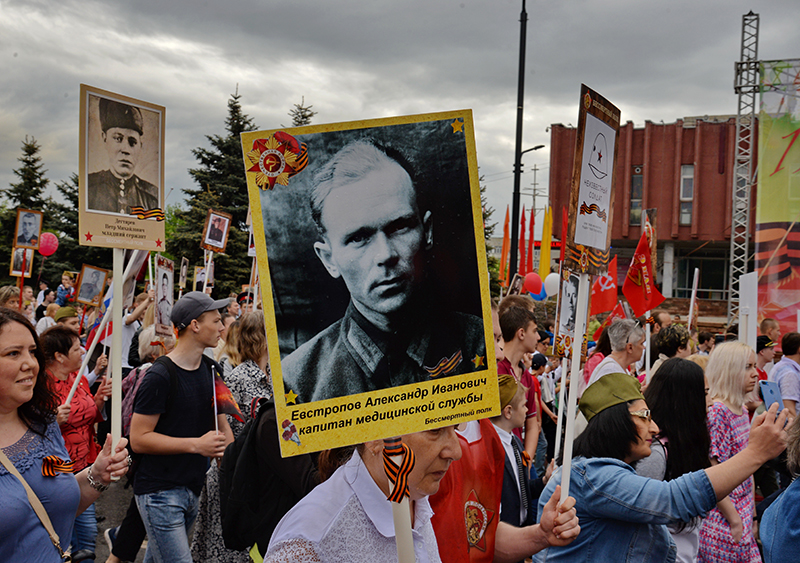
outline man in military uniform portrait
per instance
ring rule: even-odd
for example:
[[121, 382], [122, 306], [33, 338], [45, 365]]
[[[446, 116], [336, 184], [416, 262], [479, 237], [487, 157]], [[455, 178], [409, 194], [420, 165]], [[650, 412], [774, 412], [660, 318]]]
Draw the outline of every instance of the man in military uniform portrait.
[[88, 280], [85, 280], [80, 287], [78, 295], [80, 299], [91, 302], [100, 294], [103, 288], [101, 286], [103, 275], [102, 271], [95, 270], [91, 270]]
[[142, 114], [139, 108], [101, 97], [98, 104], [103, 143], [108, 155], [109, 169], [89, 174], [87, 190], [89, 211], [119, 213], [129, 215], [133, 206], [138, 206], [148, 210], [159, 208], [159, 189], [135, 174], [141, 156], [143, 139], [145, 135]]
[[434, 295], [426, 288], [425, 271], [434, 236], [432, 213], [421, 203], [412, 168], [402, 155], [366, 140], [356, 140], [347, 144], [317, 171], [312, 183], [311, 214], [319, 235], [313, 250], [330, 276], [344, 281], [350, 300], [343, 317], [286, 356], [281, 363], [285, 386], [298, 395], [297, 402], [302, 403], [393, 387], [486, 369], [476, 358], [484, 358], [486, 353], [483, 320], [475, 315], [440, 309]]
[[38, 223], [38, 216], [34, 213], [26, 212], [21, 215], [19, 231], [17, 238], [17, 246], [36, 246], [38, 243], [38, 236], [39, 232]]
[[170, 276], [164, 271], [161, 276], [160, 298], [157, 303], [156, 313], [157, 315], [156, 320], [158, 324], [169, 326], [171, 322], [171, 313], [173, 305], [172, 300], [173, 292], [172, 292]]

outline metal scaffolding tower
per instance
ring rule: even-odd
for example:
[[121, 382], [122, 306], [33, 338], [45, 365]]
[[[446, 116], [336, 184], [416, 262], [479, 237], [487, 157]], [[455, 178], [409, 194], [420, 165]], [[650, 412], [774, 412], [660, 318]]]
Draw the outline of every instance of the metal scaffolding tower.
[[728, 322], [732, 323], [738, 317], [740, 297], [740, 276], [748, 272], [750, 230], [749, 225], [751, 188], [754, 182], [753, 167], [756, 116], [755, 118], [756, 96], [759, 90], [759, 63], [757, 53], [758, 43], [759, 15], [751, 12], [743, 16], [740, 57], [735, 66], [734, 90], [738, 95], [734, 173], [732, 192], [732, 216], [731, 231], [729, 291], [728, 298]]

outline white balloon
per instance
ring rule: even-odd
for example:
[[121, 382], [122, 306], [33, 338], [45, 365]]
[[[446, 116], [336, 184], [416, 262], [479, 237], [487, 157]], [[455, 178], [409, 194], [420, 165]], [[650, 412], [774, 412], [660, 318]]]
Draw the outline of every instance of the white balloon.
[[544, 284], [545, 291], [548, 297], [554, 296], [558, 293], [559, 287], [559, 274], [553, 272], [548, 275], [545, 279]]

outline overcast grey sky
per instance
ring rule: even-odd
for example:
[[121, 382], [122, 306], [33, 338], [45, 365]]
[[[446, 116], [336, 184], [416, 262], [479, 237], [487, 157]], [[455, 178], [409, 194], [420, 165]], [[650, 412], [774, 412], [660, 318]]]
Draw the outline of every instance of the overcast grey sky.
[[[317, 111], [316, 124], [467, 108], [474, 110], [479, 171], [487, 178], [489, 202], [500, 225], [511, 196], [516, 109], [520, 0], [375, 0], [368, 2], [345, 0], [279, 2], [272, 0], [233, 0], [225, 3], [194, 0], [102, 0], [0, 0], [0, 190], [12, 183], [23, 137], [35, 135], [51, 182], [66, 179], [78, 169], [79, 83], [83, 83], [166, 106], [166, 188], [169, 204], [183, 200], [182, 188], [193, 186], [186, 169], [197, 165], [190, 150], [207, 144], [204, 134], [223, 134], [227, 100], [238, 84], [244, 110], [263, 129], [291, 124], [286, 112], [303, 97]], [[566, 0], [546, 2], [528, 0], [528, 32], [523, 149], [544, 143], [546, 148], [525, 155], [523, 188], [533, 182], [532, 165], [537, 164], [539, 187], [547, 187], [550, 123], [576, 123], [580, 83], [585, 83], [620, 107], [623, 120], [642, 126], [645, 120], [671, 122], [686, 116], [736, 113], [732, 68], [739, 55], [742, 15], [752, 10], [761, 15], [759, 54], [760, 59], [800, 58], [800, 4], [797, 0], [739, 1]], [[522, 197], [529, 209], [531, 196]]]

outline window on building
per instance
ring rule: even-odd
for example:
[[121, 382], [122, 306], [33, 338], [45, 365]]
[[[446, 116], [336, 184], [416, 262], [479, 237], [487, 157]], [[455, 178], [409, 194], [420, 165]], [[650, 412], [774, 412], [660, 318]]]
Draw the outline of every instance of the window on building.
[[643, 180], [642, 167], [636, 166], [633, 170], [631, 185], [630, 214], [629, 225], [640, 225], [642, 216], [643, 188]]
[[681, 172], [680, 195], [679, 225], [691, 225], [692, 221], [694, 190], [694, 165], [681, 165]]

